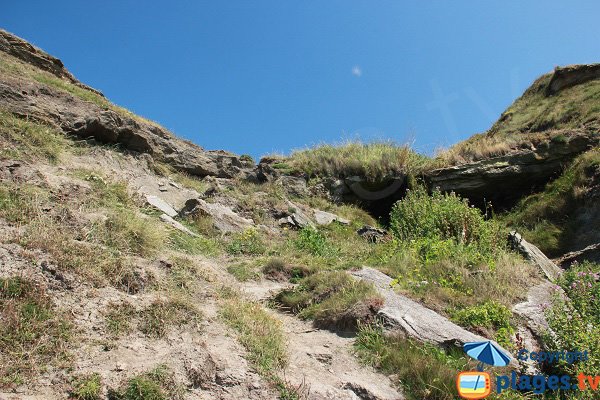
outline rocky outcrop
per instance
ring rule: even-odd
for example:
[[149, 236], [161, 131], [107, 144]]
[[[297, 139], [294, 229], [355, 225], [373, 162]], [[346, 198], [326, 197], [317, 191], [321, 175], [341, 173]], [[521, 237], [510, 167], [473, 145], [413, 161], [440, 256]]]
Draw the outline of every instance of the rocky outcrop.
[[203, 216], [207, 216], [211, 218], [215, 228], [222, 232], [226, 233], [243, 231], [244, 229], [255, 226], [252, 220], [242, 217], [226, 206], [216, 203], [209, 203], [199, 198], [197, 199], [191, 199], [187, 201], [184, 207], [180, 212], [180, 216], [192, 216], [196, 215]]
[[78, 81], [64, 66], [61, 60], [52, 56], [40, 49], [34, 46], [28, 42], [4, 30], [0, 29], [0, 51], [4, 52], [25, 62], [50, 73], [62, 79], [65, 79], [78, 86], [91, 91], [99, 95], [103, 96], [101, 92], [86, 85]]
[[[55, 87], [19, 77], [0, 75], [0, 108], [4, 109], [24, 118], [31, 118], [57, 127], [67, 134], [75, 135], [84, 138], [92, 138], [101, 143], [117, 144], [128, 150], [150, 154], [155, 160], [167, 163], [179, 170], [196, 176], [237, 177], [252, 177], [254, 166], [240, 160], [239, 156], [223, 151], [207, 151], [188, 141], [177, 138], [170, 132], [155, 124], [108, 106], [108, 102], [101, 98], [97, 101], [88, 101]], [[93, 92], [95, 97], [98, 92], [80, 83], [67, 71], [59, 60], [38, 49], [21, 39], [0, 30], [0, 52], [8, 53], [2, 57], [16, 57], [71, 83]]]
[[564, 67], [558, 67], [555, 69], [547, 88], [547, 94], [552, 95], [566, 88], [592, 80], [596, 79], [600, 79], [600, 63], [596, 63], [594, 64], [572, 65]]
[[550, 141], [534, 149], [521, 151], [516, 153], [451, 167], [434, 170], [427, 174], [426, 178], [431, 188], [438, 188], [444, 192], [454, 191], [479, 206], [491, 201], [493, 206], [498, 209], [504, 209], [513, 205], [523, 196], [531, 193], [536, 187], [540, 187], [559, 174], [567, 164], [571, 162], [576, 156], [600, 144], [600, 134], [594, 133], [580, 132], [572, 135], [567, 141]]
[[562, 270], [548, 258], [544, 254], [539, 248], [523, 239], [519, 233], [513, 231], [509, 235], [509, 242], [511, 246], [525, 257], [529, 261], [538, 267], [545, 275], [549, 280], [554, 281], [561, 274]]
[[383, 242], [389, 239], [389, 235], [385, 230], [368, 225], [364, 225], [364, 226], [357, 230], [357, 234], [364, 239], [372, 243], [376, 243]]
[[392, 287], [392, 278], [375, 269], [366, 267], [358, 271], [351, 272], [353, 277], [372, 283], [384, 299], [384, 304], [377, 314], [391, 329], [398, 329], [409, 336], [424, 342], [428, 342], [444, 346], [451, 345], [461, 345], [468, 342], [486, 341], [487, 339], [472, 333], [453, 323], [446, 318], [410, 299], [395, 292]]

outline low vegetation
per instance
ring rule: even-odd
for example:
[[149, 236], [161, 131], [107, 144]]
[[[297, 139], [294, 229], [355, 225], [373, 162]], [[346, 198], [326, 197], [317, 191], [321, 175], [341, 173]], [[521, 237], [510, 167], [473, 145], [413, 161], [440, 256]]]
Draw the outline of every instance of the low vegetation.
[[38, 283], [19, 277], [0, 278], [0, 346], [0, 387], [9, 387], [24, 384], [32, 375], [45, 371], [50, 365], [59, 366], [64, 366], [69, 363], [68, 347], [72, 334], [72, 327], [68, 317], [55, 306], [43, 287]]
[[420, 343], [398, 336], [385, 336], [382, 329], [376, 326], [365, 325], [360, 328], [354, 345], [358, 356], [367, 364], [375, 367], [388, 374], [393, 375], [396, 383], [404, 388], [404, 393], [408, 399], [421, 400], [452, 400], [458, 398], [456, 386], [456, 379], [457, 371], [463, 371], [473, 367], [460, 350], [446, 352], [434, 346]]
[[375, 181], [395, 176], [409, 174], [417, 174], [429, 165], [430, 161], [427, 157], [417, 154], [406, 145], [399, 145], [392, 142], [377, 142], [363, 143], [359, 141], [349, 141], [335, 145], [324, 144], [308, 149], [295, 151], [277, 167], [305, 173], [311, 176], [320, 176], [325, 177], [329, 176], [344, 177], [359, 176], [364, 177], [371, 181]]
[[546, 336], [545, 341], [551, 351], [561, 351], [565, 349], [588, 351], [589, 356], [587, 361], [571, 364], [561, 361], [557, 367], [561, 372], [575, 376], [582, 372], [588, 375], [600, 375], [600, 300], [600, 265], [591, 263], [575, 264], [558, 279], [558, 286], [563, 289], [566, 297], [557, 290], [552, 304], [547, 305], [546, 313], [549, 325], [555, 334]]
[[78, 377], [74, 380], [73, 385], [73, 389], [70, 393], [70, 398], [76, 400], [100, 400], [102, 397], [102, 381], [100, 375], [96, 373]]
[[310, 319], [318, 326], [335, 329], [355, 329], [359, 323], [368, 323], [373, 321], [376, 314], [383, 304], [382, 299], [371, 285], [353, 278], [343, 271], [325, 271], [313, 274], [299, 281], [299, 285], [295, 288], [282, 291], [275, 298], [276, 302], [287, 309], [298, 314], [301, 318]]
[[0, 157], [27, 161], [31, 161], [38, 158], [43, 158], [53, 163], [58, 162], [65, 150], [71, 146], [70, 142], [66, 139], [64, 134], [58, 130], [45, 124], [18, 117], [11, 113], [0, 109], [0, 137], [2, 140], [2, 144], [0, 148]]
[[108, 396], [108, 400], [178, 400], [182, 399], [185, 392], [185, 388], [178, 384], [175, 380], [173, 372], [165, 365], [160, 365], [150, 371], [128, 379], [117, 389], [109, 389]]

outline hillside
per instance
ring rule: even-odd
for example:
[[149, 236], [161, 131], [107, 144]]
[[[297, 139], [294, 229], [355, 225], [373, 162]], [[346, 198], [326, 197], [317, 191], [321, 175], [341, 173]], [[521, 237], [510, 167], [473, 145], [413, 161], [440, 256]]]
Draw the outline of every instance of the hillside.
[[[10, 33], [0, 30], [0, 383], [0, 399], [112, 399], [131, 400], [202, 399], [455, 399], [457, 373], [477, 365], [459, 349], [465, 342], [492, 340], [513, 356], [521, 348], [538, 349], [587, 348], [593, 354], [587, 362], [555, 366], [561, 374], [600, 374], [599, 265], [588, 262], [596, 257], [600, 163], [598, 154], [597, 75], [581, 83], [567, 74], [563, 84], [550, 74], [541, 78], [509, 109], [481, 140], [528, 142], [500, 152], [466, 157], [466, 145], [457, 145], [460, 163], [443, 156], [431, 160], [404, 147], [382, 143], [311, 149], [284, 157], [265, 157], [260, 163], [222, 150], [210, 151], [181, 139], [162, 127], [111, 103], [101, 92], [78, 81], [59, 60]], [[501, 371], [551, 373], [546, 367], [515, 361]], [[501, 216], [488, 211], [481, 199], [498, 201]], [[509, 390], [497, 398], [529, 398], [530, 394]], [[559, 260], [564, 272], [541, 253], [535, 244]], [[509, 235], [514, 226], [525, 236]], [[511, 187], [510, 195], [493, 194]], [[572, 319], [566, 324], [565, 308]]]

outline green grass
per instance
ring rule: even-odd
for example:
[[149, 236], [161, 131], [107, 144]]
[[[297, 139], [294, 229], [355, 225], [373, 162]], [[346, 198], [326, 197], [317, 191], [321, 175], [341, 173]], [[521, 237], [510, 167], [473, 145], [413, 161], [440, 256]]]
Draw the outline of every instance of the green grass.
[[396, 383], [404, 388], [404, 394], [408, 399], [421, 400], [452, 400], [458, 398], [455, 381], [458, 372], [470, 369], [467, 360], [459, 349], [448, 353], [432, 345], [424, 344], [397, 336], [385, 336], [380, 328], [369, 325], [362, 325], [354, 345], [358, 356], [365, 363], [373, 366], [387, 374], [392, 374]]
[[11, 387], [23, 384], [35, 375], [44, 371], [49, 365], [62, 366], [68, 364], [69, 360], [67, 349], [72, 333], [72, 327], [68, 317], [57, 309], [42, 286], [35, 282], [18, 277], [0, 278], [0, 345], [0, 387]]
[[46, 159], [52, 163], [57, 163], [65, 151], [71, 148], [71, 144], [64, 134], [55, 128], [49, 126], [29, 119], [20, 118], [9, 112], [0, 109], [0, 137], [4, 142], [0, 148], [0, 156], [7, 158], [29, 161], [41, 158]]
[[324, 144], [309, 149], [294, 151], [285, 162], [287, 167], [293, 171], [299, 171], [309, 175], [326, 177], [333, 176], [342, 177], [359, 176], [364, 177], [371, 181], [381, 180], [390, 177], [408, 174], [417, 174], [422, 170], [427, 167], [430, 161], [427, 157], [417, 154], [406, 145], [401, 145], [391, 142], [379, 142], [363, 143], [359, 141], [348, 141], [336, 145]]
[[168, 236], [169, 246], [172, 249], [190, 255], [197, 255], [216, 256], [222, 253], [222, 246], [220, 242], [213, 238], [208, 238], [204, 236], [194, 237], [188, 234], [175, 229], [171, 229]]
[[125, 302], [121, 303], [113, 303], [109, 304], [105, 313], [105, 325], [108, 332], [111, 336], [116, 338], [129, 333], [132, 331], [132, 320], [136, 314], [135, 308], [129, 302]]
[[286, 309], [298, 314], [301, 318], [313, 320], [316, 325], [327, 328], [338, 329], [355, 329], [360, 322], [371, 322], [384, 302], [371, 285], [353, 278], [343, 271], [322, 271], [301, 279], [298, 286], [292, 289], [286, 289], [278, 294], [275, 298], [276, 302]]
[[238, 339], [248, 352], [248, 358], [263, 376], [271, 376], [286, 365], [287, 359], [285, 336], [282, 330], [280, 322], [265, 311], [260, 304], [242, 299], [237, 293], [224, 298], [221, 305], [220, 316], [226, 323], [238, 333]]
[[81, 400], [100, 400], [102, 393], [102, 383], [100, 375], [96, 373], [92, 374], [79, 377], [74, 381], [73, 385], [73, 389], [70, 394], [70, 399]]
[[127, 379], [119, 389], [110, 389], [108, 395], [108, 400], [180, 400], [184, 398], [185, 388], [175, 381], [174, 373], [165, 365], [160, 365], [150, 371]]
[[254, 228], [248, 228], [242, 232], [233, 234], [231, 239], [226, 247], [227, 253], [234, 255], [260, 255], [265, 253], [267, 249], [260, 232]]
[[512, 347], [511, 338], [514, 333], [514, 329], [511, 322], [512, 316], [512, 312], [504, 305], [494, 301], [488, 301], [481, 304], [464, 308], [451, 313], [452, 320], [460, 325], [470, 329], [479, 328], [491, 329], [495, 332], [494, 339], [501, 345], [506, 348]]
[[260, 274], [257, 272], [256, 267], [247, 262], [241, 262], [234, 264], [227, 266], [227, 271], [236, 278], [239, 282], [246, 282], [250, 280], [255, 280], [260, 278]]
[[194, 306], [188, 302], [180, 299], [171, 298], [164, 300], [162, 299], [156, 300], [138, 314], [140, 321], [139, 330], [150, 337], [159, 338], [165, 337], [171, 327], [197, 323], [201, 315], [199, 310]]

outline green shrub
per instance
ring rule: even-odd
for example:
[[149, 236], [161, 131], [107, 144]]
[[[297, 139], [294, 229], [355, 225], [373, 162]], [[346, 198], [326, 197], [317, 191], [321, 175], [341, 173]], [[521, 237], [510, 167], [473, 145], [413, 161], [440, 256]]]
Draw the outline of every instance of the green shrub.
[[299, 231], [298, 235], [294, 241], [294, 244], [298, 250], [305, 251], [314, 256], [329, 256], [335, 253], [335, 248], [329, 243], [327, 239], [322, 233], [315, 229], [310, 227], [305, 227]]
[[76, 379], [73, 385], [74, 388], [70, 394], [70, 397], [77, 400], [101, 400], [102, 384], [100, 375], [96, 373], [88, 375], [83, 376]]
[[469, 328], [488, 328], [496, 331], [496, 339], [500, 345], [510, 347], [511, 345], [511, 338], [514, 331], [511, 322], [512, 313], [506, 306], [494, 301], [489, 301], [482, 304], [461, 309], [451, 312], [453, 320], [462, 326]]
[[266, 247], [258, 231], [254, 228], [247, 228], [244, 232], [235, 234], [227, 246], [227, 250], [230, 254], [237, 255], [241, 254], [248, 255], [258, 255], [262, 254], [266, 251]]
[[[430, 246], [437, 241], [451, 240], [467, 251], [473, 253], [478, 252], [482, 260], [491, 261], [504, 246], [504, 238], [498, 225], [492, 221], [486, 221], [480, 210], [468, 204], [467, 199], [462, 199], [454, 193], [444, 194], [435, 189], [430, 196], [423, 187], [418, 187], [414, 190], [409, 191], [404, 199], [399, 201], [394, 205], [390, 214], [390, 228], [395, 236], [402, 241], [429, 239]], [[433, 255], [440, 249], [433, 249]], [[425, 249], [426, 257], [429, 250]], [[448, 249], [441, 249], [442, 253]]]

